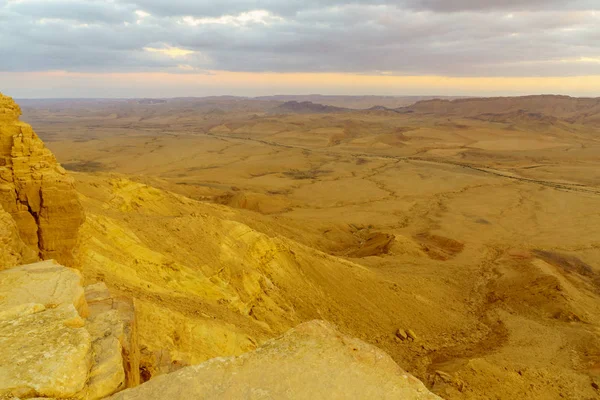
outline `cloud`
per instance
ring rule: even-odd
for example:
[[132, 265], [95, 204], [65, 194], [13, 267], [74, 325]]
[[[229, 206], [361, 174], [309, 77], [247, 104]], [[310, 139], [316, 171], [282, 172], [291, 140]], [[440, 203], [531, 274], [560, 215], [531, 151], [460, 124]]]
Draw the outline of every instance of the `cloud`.
[[527, 11], [552, 10], [582, 10], [598, 8], [597, 0], [447, 0], [330, 0], [326, 1], [318, 0], [263, 0], [259, 1], [241, 0], [221, 0], [217, 2], [210, 0], [177, 0], [166, 2], [162, 0], [119, 0], [120, 3], [129, 5], [133, 4], [160, 16], [181, 16], [186, 15], [216, 17], [227, 15], [234, 15], [259, 9], [268, 10], [279, 15], [292, 16], [300, 12], [311, 10], [319, 10], [334, 7], [343, 7], [349, 5], [362, 7], [375, 6], [385, 6], [424, 11], [441, 12], [446, 13], [468, 11], [496, 11], [500, 10]]
[[162, 48], [144, 47], [145, 51], [153, 53], [159, 53], [167, 56], [171, 58], [179, 58], [188, 56], [195, 53], [195, 51], [175, 47], [167, 46], [163, 46]]
[[596, 0], [565, 1], [545, 0], [376, 0], [353, 1], [333, 0], [325, 2], [316, 0], [222, 0], [218, 2], [201, 0], [112, 0], [0, 0], [0, 71], [141, 72], [189, 73], [209, 70], [243, 72], [337, 72], [358, 74], [472, 76], [579, 76], [600, 74], [600, 3]]
[[251, 10], [253, 11], [243, 12], [237, 15], [224, 15], [217, 17], [209, 17], [197, 18], [190, 16], [186, 16], [181, 19], [182, 22], [188, 25], [193, 26], [217, 24], [217, 25], [244, 26], [255, 24], [270, 25], [273, 23], [284, 21], [284, 19], [278, 16], [274, 15], [270, 12], [266, 10]]
[[85, 1], [77, 0], [8, 0], [4, 7], [23, 18], [38, 20], [45, 19], [52, 19], [82, 21], [90, 23], [120, 23], [127, 20], [131, 22], [134, 6], [130, 4], [113, 4], [102, 1], [94, 0]]
[[557, 10], [582, 10], [598, 8], [597, 0], [572, 0], [568, 1], [562, 0], [409, 0], [405, 3], [412, 8], [440, 12], [482, 11], [496, 11], [501, 10], [524, 11]]

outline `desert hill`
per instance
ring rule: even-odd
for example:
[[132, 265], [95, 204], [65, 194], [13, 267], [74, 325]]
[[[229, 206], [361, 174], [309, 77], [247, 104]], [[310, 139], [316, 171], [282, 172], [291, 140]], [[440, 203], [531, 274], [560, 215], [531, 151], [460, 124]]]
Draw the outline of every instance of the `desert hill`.
[[359, 109], [368, 109], [373, 107], [380, 106], [392, 109], [411, 105], [419, 101], [433, 99], [453, 99], [457, 97], [441, 96], [379, 96], [369, 95], [365, 96], [335, 95], [322, 95], [314, 94], [312, 95], [284, 95], [264, 96], [256, 97], [257, 100], [278, 101], [287, 102], [291, 101], [302, 102], [310, 102], [342, 108]]
[[334, 113], [350, 111], [348, 109], [320, 104], [307, 101], [300, 102], [296, 101], [288, 101], [276, 107], [269, 112], [272, 114], [285, 114], [289, 113], [300, 114], [317, 114]]
[[477, 117], [496, 116], [526, 115], [532, 118], [539, 118], [544, 117], [561, 119], [573, 123], [592, 123], [596, 125], [600, 123], [600, 98], [575, 98], [567, 96], [542, 95], [538, 96], [510, 97], [478, 98], [448, 100], [436, 99], [421, 101], [402, 109], [405, 112], [412, 112], [445, 116]]

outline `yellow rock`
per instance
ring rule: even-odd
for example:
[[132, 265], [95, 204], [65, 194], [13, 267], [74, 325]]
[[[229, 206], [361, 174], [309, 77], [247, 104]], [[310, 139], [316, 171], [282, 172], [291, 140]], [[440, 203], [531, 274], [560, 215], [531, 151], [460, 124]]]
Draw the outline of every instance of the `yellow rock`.
[[180, 400], [195, 399], [363, 399], [439, 399], [439, 397], [429, 392], [421, 382], [401, 369], [387, 354], [375, 347], [359, 340], [342, 335], [329, 323], [322, 321], [312, 321], [300, 325], [277, 339], [268, 342], [255, 351], [238, 357], [216, 358], [199, 365], [184, 368], [174, 373], [160, 376], [136, 388], [122, 391], [108, 399], [115, 400], [143, 399], [147, 400], [160, 399]]
[[133, 304], [130, 299], [114, 298], [104, 283], [100, 282], [86, 287], [85, 294], [90, 314], [86, 326], [93, 338], [94, 364], [89, 375], [88, 386], [84, 398], [90, 400], [102, 398], [128, 386], [132, 387], [139, 384], [139, 351], [137, 343]]
[[0, 270], [15, 266], [20, 264], [37, 261], [37, 253], [27, 246], [22, 240], [19, 235], [19, 231], [15, 222], [11, 216], [0, 207]]
[[[40, 396], [64, 398], [74, 396], [84, 388], [91, 364], [91, 336], [83, 326], [83, 321], [72, 304], [65, 304], [53, 309], [46, 309], [42, 311], [8, 320], [0, 321], [0, 396], [12, 395], [22, 397]], [[81, 321], [78, 327], [74, 327], [73, 321]]]
[[79, 271], [61, 266], [52, 260], [50, 260], [5, 270], [0, 272], [0, 312], [6, 312], [14, 307], [19, 307], [25, 304], [33, 303], [42, 304], [46, 309], [67, 304], [74, 306], [81, 316], [87, 316], [87, 306], [82, 285], [82, 278]]
[[36, 303], [24, 303], [0, 311], [0, 321], [9, 320], [33, 314], [45, 310], [46, 307], [42, 304]]
[[66, 265], [73, 266], [74, 262], [72, 251], [76, 244], [79, 228], [85, 218], [71, 179], [60, 166], [51, 152], [44, 145], [29, 125], [18, 120], [21, 110], [11, 98], [0, 94], [0, 206], [12, 216], [18, 227], [21, 240], [43, 259], [53, 258]]
[[[51, 260], [0, 271], [0, 398], [22, 397], [27, 398], [34, 396], [96, 400], [112, 394], [125, 387], [126, 380], [122, 355], [122, 342], [129, 339], [125, 331], [126, 324], [115, 304], [120, 303], [107, 295], [107, 290], [103, 291], [101, 285], [91, 286], [89, 299], [93, 306], [90, 314], [80, 271], [59, 265]], [[108, 309], [97, 305], [102, 301], [111, 303]]]
[[90, 372], [89, 377], [88, 386], [85, 398], [90, 400], [99, 399], [112, 394], [125, 387], [125, 373], [122, 360], [122, 347], [119, 340], [123, 335], [124, 326], [116, 310], [110, 310], [99, 314], [90, 319], [90, 323], [86, 327], [94, 339], [92, 346], [94, 357], [94, 364]]

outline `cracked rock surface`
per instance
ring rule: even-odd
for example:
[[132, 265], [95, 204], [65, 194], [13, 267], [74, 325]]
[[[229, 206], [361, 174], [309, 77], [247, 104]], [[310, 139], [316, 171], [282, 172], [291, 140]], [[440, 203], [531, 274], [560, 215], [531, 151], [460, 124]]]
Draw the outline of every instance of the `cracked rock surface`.
[[80, 272], [50, 260], [0, 271], [0, 398], [73, 398], [91, 400], [102, 398], [125, 387], [125, 372], [123, 366], [122, 350], [125, 337], [125, 322], [119, 319], [119, 313], [115, 310], [88, 306]]

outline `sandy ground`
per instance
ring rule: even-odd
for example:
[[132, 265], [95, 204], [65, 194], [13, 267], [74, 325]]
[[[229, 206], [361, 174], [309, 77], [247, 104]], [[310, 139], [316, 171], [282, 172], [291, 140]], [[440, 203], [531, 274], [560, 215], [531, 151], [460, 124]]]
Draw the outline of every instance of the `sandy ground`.
[[[434, 392], [448, 399], [516, 399], [599, 398], [600, 357], [600, 134], [595, 125], [522, 118], [499, 122], [473, 118], [367, 111], [338, 114], [273, 116], [259, 111], [213, 110], [191, 113], [185, 107], [166, 110], [133, 107], [118, 114], [97, 105], [83, 110], [38, 108], [25, 110], [25, 118], [74, 176], [88, 215], [80, 255], [87, 280], [104, 280], [113, 288], [137, 298], [148, 375], [170, 371], [174, 365], [199, 362], [214, 356], [239, 354], [298, 323], [316, 317], [336, 322], [344, 332], [366, 340], [387, 351], [400, 365], [423, 380]], [[419, 339], [406, 342], [395, 335], [397, 329], [411, 329]]]

